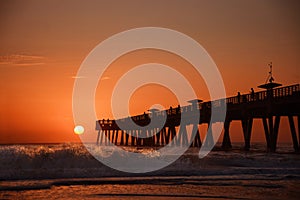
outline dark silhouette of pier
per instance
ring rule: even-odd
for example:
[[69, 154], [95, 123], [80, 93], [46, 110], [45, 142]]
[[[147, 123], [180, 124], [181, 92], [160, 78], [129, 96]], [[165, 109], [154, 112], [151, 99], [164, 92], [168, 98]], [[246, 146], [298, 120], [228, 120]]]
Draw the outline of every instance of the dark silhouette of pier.
[[[265, 91], [255, 92], [253, 90], [248, 94], [242, 94], [224, 99], [204, 102], [197, 100], [189, 101], [192, 105], [168, 109], [164, 112], [156, 110], [152, 110], [151, 112], [116, 120], [98, 120], [96, 124], [96, 130], [98, 130], [97, 144], [108, 144], [108, 140], [112, 143], [119, 145], [145, 147], [163, 146], [172, 141], [172, 145], [187, 145], [190, 140], [192, 147], [201, 147], [202, 143], [199, 130], [199, 125], [204, 124], [209, 124], [211, 119], [211, 108], [214, 107], [216, 109], [226, 103], [227, 108], [224, 126], [224, 132], [222, 148], [227, 149], [231, 149], [230, 130], [230, 123], [233, 121], [240, 121], [242, 126], [245, 150], [249, 150], [250, 147], [253, 119], [261, 119], [264, 130], [267, 149], [272, 152], [276, 151], [277, 140], [280, 121], [282, 117], [288, 117], [293, 146], [295, 151], [299, 151], [300, 141], [300, 85], [298, 84], [282, 87], [278, 87], [280, 84], [272, 82], [259, 86], [266, 89]], [[166, 123], [159, 132], [157, 127], [152, 127], [147, 130], [141, 129], [136, 130], [129, 126], [125, 131], [120, 129], [118, 124], [126, 125], [130, 119], [138, 125], [145, 126], [150, 123], [151, 118], [155, 117], [159, 119], [166, 113]], [[196, 124], [180, 123], [181, 115], [187, 113], [191, 114], [193, 112], [200, 112], [200, 121]], [[192, 138], [188, 138], [186, 127], [188, 125], [192, 125], [195, 133]], [[211, 129], [208, 129], [205, 142], [211, 142], [212, 136]], [[143, 132], [150, 137], [142, 138], [138, 136]], [[298, 120], [298, 138], [294, 120]], [[214, 119], [213, 123], [219, 122], [220, 119]]]
[[[218, 122], [224, 122], [224, 132], [222, 144], [223, 149], [231, 149], [230, 130], [230, 124], [233, 120], [241, 122], [244, 139], [244, 149], [249, 151], [250, 147], [253, 119], [261, 119], [264, 130], [267, 147], [268, 151], [275, 152], [276, 150], [279, 128], [281, 117], [286, 117], [288, 118], [293, 146], [296, 152], [300, 152], [300, 85], [298, 84], [282, 87], [280, 83], [275, 83], [272, 74], [272, 63], [269, 63], [270, 70], [265, 84], [257, 86], [265, 90], [256, 93], [252, 87], [250, 94], [242, 94], [238, 92], [237, 96], [229, 97], [225, 99], [204, 102], [198, 99], [187, 101], [192, 105], [181, 107], [173, 108], [163, 111], [152, 109], [149, 113], [115, 120], [104, 119], [96, 121], [96, 130], [98, 130], [97, 144], [106, 144], [113, 143], [117, 145], [151, 147], [157, 146], [158, 147], [168, 144], [179, 146], [186, 146], [190, 144], [191, 147], [201, 147], [202, 143], [199, 130], [199, 125], [204, 124], [208, 124], [208, 128], [203, 146], [212, 146], [214, 140], [211, 125]], [[166, 121], [161, 129], [157, 124], [148, 126], [152, 120], [161, 121]], [[192, 125], [192, 135], [188, 139], [187, 128], [188, 125]], [[298, 130], [298, 138], [297, 136], [294, 118], [297, 118]], [[227, 107], [225, 121], [222, 115], [225, 107]], [[212, 109], [216, 114], [212, 119]], [[130, 122], [133, 122], [140, 126], [135, 126]], [[195, 116], [200, 120], [195, 121]], [[125, 126], [125, 130], [120, 128]], [[181, 117], [185, 119], [181, 121]]]

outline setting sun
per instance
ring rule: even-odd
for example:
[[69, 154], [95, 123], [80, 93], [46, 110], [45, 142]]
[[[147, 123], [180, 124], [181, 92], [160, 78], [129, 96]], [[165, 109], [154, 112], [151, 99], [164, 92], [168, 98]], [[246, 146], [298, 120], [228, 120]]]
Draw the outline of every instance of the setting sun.
[[84, 133], [84, 127], [79, 125], [77, 126], [75, 126], [74, 131], [74, 133], [79, 135]]

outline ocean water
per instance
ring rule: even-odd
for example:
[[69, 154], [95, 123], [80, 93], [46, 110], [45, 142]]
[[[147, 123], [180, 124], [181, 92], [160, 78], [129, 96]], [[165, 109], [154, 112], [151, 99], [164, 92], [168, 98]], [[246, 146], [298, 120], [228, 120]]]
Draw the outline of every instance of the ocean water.
[[[110, 168], [99, 162], [80, 144], [52, 144], [20, 145], [0, 145], [0, 199], [122, 199], [251, 199], [300, 199], [300, 154], [293, 153], [292, 144], [279, 144], [277, 153], [268, 153], [264, 143], [252, 144], [250, 152], [243, 151], [242, 144], [236, 143], [231, 151], [222, 151], [217, 149], [211, 152], [204, 159], [199, 159], [198, 155], [199, 149], [191, 148], [175, 162], [160, 170], [142, 174], [125, 173]], [[125, 150], [158, 156], [155, 149], [138, 149], [134, 147], [124, 147]], [[97, 147], [92, 145], [88, 148], [100, 148], [103, 153], [108, 147]]]

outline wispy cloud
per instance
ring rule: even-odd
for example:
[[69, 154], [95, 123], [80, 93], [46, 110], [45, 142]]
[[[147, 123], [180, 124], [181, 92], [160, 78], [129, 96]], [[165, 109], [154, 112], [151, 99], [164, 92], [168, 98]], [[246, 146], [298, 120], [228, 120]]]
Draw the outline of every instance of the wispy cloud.
[[85, 78], [87, 77], [81, 76], [73, 76], [70, 78], [76, 79], [80, 79]]
[[0, 55], [0, 65], [8, 64], [12, 65], [25, 66], [42, 65], [45, 64], [45, 57], [41, 56], [32, 55], [20, 54], [13, 54], [9, 55]]
[[104, 77], [102, 77], [101, 80], [109, 80], [111, 78], [107, 76]]
[[[73, 76], [70, 78], [77, 79], [81, 79], [86, 78], [88, 77], [82, 76]], [[102, 77], [101, 80], [108, 80], [111, 78], [109, 77], [105, 76], [107, 77]]]

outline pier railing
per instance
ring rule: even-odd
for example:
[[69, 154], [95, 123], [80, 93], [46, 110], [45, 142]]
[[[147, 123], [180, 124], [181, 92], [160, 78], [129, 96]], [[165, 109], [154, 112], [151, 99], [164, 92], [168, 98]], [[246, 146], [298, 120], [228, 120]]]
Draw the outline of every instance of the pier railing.
[[226, 98], [226, 102], [228, 103], [235, 104], [246, 103], [251, 102], [268, 100], [271, 94], [271, 98], [276, 99], [284, 98], [285, 97], [289, 96], [300, 95], [300, 85], [298, 84], [294, 84], [296, 85], [292, 85], [284, 87], [277, 88], [269, 91], [264, 91], [246, 94], [234, 96], [232, 97]]
[[[153, 113], [145, 113], [144, 114], [120, 119], [117, 120], [123, 122], [130, 118], [134, 121], [139, 121], [146, 120], [152, 117], [153, 114], [156, 116], [162, 116], [166, 115], [170, 117], [175, 116], [181, 113], [187, 112], [191, 112], [197, 110], [205, 109], [206, 108], [210, 110], [211, 106], [218, 107], [224, 102], [231, 105], [236, 104], [250, 103], [253, 102], [265, 101], [270, 99], [270, 97], [274, 100], [292, 96], [300, 96], [300, 85], [298, 84], [282, 87], [270, 90], [251, 93], [238, 95], [237, 96], [229, 97], [225, 99], [213, 100], [215, 101], [201, 102], [197, 103], [196, 107], [191, 105], [180, 107], [172, 108], [162, 111], [157, 111]], [[112, 126], [115, 122], [115, 120], [104, 119], [97, 121], [102, 125], [107, 125]]]

